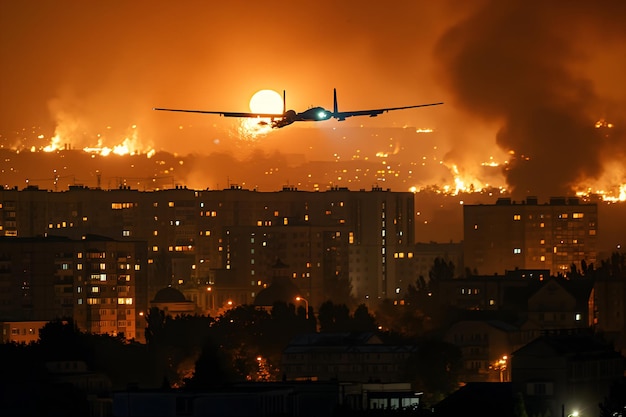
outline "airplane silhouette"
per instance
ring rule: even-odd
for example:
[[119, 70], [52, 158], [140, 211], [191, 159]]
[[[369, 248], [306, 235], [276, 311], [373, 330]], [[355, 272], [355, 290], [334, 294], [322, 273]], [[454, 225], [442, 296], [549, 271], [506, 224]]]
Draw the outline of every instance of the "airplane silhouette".
[[[336, 89], [334, 89], [333, 111], [332, 112], [322, 107], [313, 107], [301, 112], [286, 109], [286, 94], [284, 90], [283, 95], [283, 114], [271, 113], [237, 112], [215, 111], [162, 108], [153, 108], [153, 110], [210, 114], [217, 114], [226, 117], [251, 118], [267, 118], [272, 119], [270, 123], [272, 128], [281, 128], [299, 121], [321, 121], [333, 118], [342, 121], [349, 117], [358, 116], [364, 116], [375, 117], [381, 114], [389, 111], [431, 106], [440, 105], [444, 102], [397, 107], [350, 111], [338, 111], [337, 94]], [[268, 124], [261, 120], [260, 124]]]

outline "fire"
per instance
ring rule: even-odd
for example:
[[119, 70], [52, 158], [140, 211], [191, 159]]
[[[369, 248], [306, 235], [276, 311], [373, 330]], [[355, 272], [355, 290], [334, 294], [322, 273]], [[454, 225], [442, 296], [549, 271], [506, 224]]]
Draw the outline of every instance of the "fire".
[[[139, 133], [136, 125], [132, 125], [130, 129], [130, 134], [119, 143], [112, 146], [108, 146], [104, 145], [104, 139], [101, 134], [95, 135], [98, 138], [95, 146], [86, 146], [82, 147], [83, 152], [106, 156], [113, 154], [122, 156], [129, 155], [146, 154], [149, 158], [155, 154], [155, 150], [150, 148], [146, 149], [142, 147], [139, 138]], [[50, 143], [41, 149], [45, 152], [53, 152], [74, 147], [71, 145], [72, 139], [71, 133], [65, 137], [60, 132], [69, 131], [69, 129], [65, 129], [61, 126], [58, 126], [54, 136], [50, 139]], [[111, 130], [110, 126], [106, 129]]]

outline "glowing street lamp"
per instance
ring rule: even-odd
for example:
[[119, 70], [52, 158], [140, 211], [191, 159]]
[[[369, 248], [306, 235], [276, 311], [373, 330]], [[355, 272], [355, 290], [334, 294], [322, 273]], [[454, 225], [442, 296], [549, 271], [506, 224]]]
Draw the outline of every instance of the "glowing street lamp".
[[297, 301], [304, 301], [305, 305], [305, 318], [307, 319], [309, 318], [308, 311], [308, 300], [302, 297], [298, 296], [294, 299]]

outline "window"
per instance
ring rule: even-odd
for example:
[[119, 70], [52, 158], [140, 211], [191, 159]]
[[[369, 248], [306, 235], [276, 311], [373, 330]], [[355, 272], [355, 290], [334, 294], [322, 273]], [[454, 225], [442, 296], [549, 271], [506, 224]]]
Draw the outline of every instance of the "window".
[[584, 217], [584, 213], [573, 213], [572, 217], [575, 219], [580, 219]]
[[513, 251], [514, 254], [521, 254], [522, 251], [521, 248], [514, 248]]
[[513, 220], [517, 221], [521, 220], [521, 215], [519, 214], [514, 214], [513, 216]]

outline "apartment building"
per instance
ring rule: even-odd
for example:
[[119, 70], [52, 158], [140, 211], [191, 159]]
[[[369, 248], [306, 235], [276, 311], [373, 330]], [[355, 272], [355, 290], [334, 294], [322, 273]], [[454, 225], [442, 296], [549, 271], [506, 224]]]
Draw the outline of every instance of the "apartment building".
[[88, 235], [83, 239], [77, 240], [58, 236], [36, 237], [0, 237], [0, 315], [5, 320], [30, 322], [72, 318], [80, 330], [94, 333], [117, 335], [130, 339], [143, 340], [145, 324], [143, 315], [148, 309], [147, 273], [147, 253], [145, 242], [131, 241], [116, 241], [109, 238]]
[[408, 284], [398, 264], [401, 254], [410, 252], [414, 241], [414, 202], [412, 193], [391, 191], [376, 187], [369, 190], [352, 191], [337, 186], [324, 192], [304, 192], [288, 186], [277, 192], [259, 192], [233, 185], [223, 190], [194, 190], [183, 187], [154, 191], [140, 191], [124, 187], [108, 190], [73, 185], [67, 191], [53, 192], [30, 186], [23, 189], [0, 189], [0, 237], [62, 236], [79, 240], [90, 234], [105, 236], [118, 241], [144, 241], [148, 255], [148, 299], [165, 286], [172, 285], [196, 302], [203, 311], [209, 313], [222, 307], [221, 302], [252, 303], [256, 294], [271, 282], [272, 267], [278, 258], [290, 267], [289, 274], [314, 307], [326, 301], [330, 294], [323, 284], [330, 278], [351, 280], [353, 295], [361, 302], [377, 301], [393, 294], [395, 289]]
[[494, 205], [465, 205], [463, 213], [464, 219], [464, 261], [465, 267], [482, 275], [503, 274], [508, 270], [522, 269], [533, 270], [548, 269], [552, 275], [567, 274], [573, 263], [579, 269], [582, 263], [591, 264], [597, 261], [596, 238], [598, 223], [598, 208], [596, 203], [581, 203], [578, 198], [553, 197], [547, 204], [540, 204], [536, 198], [528, 197], [525, 201], [516, 202], [508, 198], [500, 198]]

